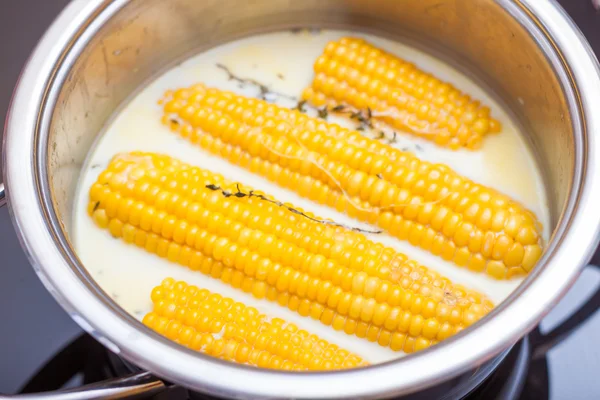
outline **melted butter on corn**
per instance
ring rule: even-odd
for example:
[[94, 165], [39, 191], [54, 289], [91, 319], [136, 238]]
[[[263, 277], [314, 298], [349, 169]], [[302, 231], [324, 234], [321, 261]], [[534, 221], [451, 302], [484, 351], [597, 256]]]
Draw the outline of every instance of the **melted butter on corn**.
[[167, 92], [165, 96], [163, 122], [184, 138], [208, 151], [316, 202], [327, 205], [358, 219], [379, 226], [394, 236], [475, 272], [484, 272], [497, 279], [507, 279], [528, 273], [542, 255], [542, 227], [534, 214], [503, 194], [461, 176], [445, 165], [422, 161], [413, 155], [335, 124], [311, 117], [296, 111], [199, 84], [191, 87]]
[[371, 109], [374, 120], [381, 120], [398, 129], [404, 130], [452, 149], [467, 148], [471, 150], [480, 148], [484, 136], [492, 132], [499, 132], [501, 127], [498, 121], [490, 117], [490, 109], [452, 86], [420, 70], [412, 64], [373, 46], [363, 39], [345, 37], [327, 44], [323, 54], [314, 63], [315, 76], [311, 86], [303, 91], [303, 98], [317, 106], [329, 106], [348, 105], [358, 110]]
[[391, 249], [370, 241], [362, 234], [319, 222], [320, 218], [298, 208], [294, 212], [254, 196], [235, 196], [236, 193], [253, 193], [272, 199], [268, 195], [241, 184], [229, 181], [222, 176], [181, 162], [167, 156], [150, 153], [135, 152], [115, 157], [90, 189], [88, 211], [97, 226], [109, 230], [112, 235], [171, 261], [203, 273], [261, 299], [266, 299], [335, 329], [398, 351], [411, 352], [428, 347], [466, 328], [484, 316], [494, 305], [482, 294], [452, 283], [447, 279]]

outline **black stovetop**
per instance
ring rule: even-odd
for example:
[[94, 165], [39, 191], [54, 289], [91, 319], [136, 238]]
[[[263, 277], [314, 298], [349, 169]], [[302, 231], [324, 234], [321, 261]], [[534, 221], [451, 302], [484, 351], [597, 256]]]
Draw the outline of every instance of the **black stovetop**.
[[[91, 382], [115, 373], [113, 359], [75, 324], [47, 293], [30, 267], [20, 247], [9, 218], [7, 208], [2, 208], [0, 215], [0, 393], [16, 393], [23, 389], [34, 391], [56, 388], [63, 384], [70, 386], [86, 381]], [[594, 313], [600, 304], [600, 269], [588, 268], [562, 302], [549, 314], [536, 331], [512, 352], [510, 361], [476, 392], [476, 398], [492, 399], [525, 368], [520, 394], [508, 397], [522, 400], [537, 399], [600, 399], [600, 347], [597, 340], [600, 335], [600, 313]], [[21, 67], [38, 39], [56, 14], [67, 4], [69, 0], [0, 0], [0, 112], [0, 121], [4, 120], [4, 114]], [[600, 12], [595, 11], [591, 0], [559, 0], [580, 27], [598, 54], [600, 54]], [[578, 315], [572, 313], [591, 297], [592, 301]], [[569, 321], [551, 336], [543, 338], [543, 334], [562, 324]], [[167, 398], [183, 398], [182, 392], [170, 392]], [[600, 265], [600, 251], [591, 262]], [[51, 367], [37, 372], [52, 359]], [[523, 360], [522, 354], [529, 355]]]

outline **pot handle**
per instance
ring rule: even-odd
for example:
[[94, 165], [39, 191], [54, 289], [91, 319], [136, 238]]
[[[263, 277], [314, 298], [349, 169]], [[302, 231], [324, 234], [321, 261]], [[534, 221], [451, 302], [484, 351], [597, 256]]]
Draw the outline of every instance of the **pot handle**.
[[0, 207], [2, 207], [6, 205], [5, 189], [4, 185], [5, 184], [0, 182]]
[[162, 381], [152, 375], [148, 372], [141, 372], [128, 376], [104, 381], [71, 389], [41, 393], [24, 394], [14, 395], [4, 395], [0, 394], [0, 400], [82, 400], [113, 399], [134, 398], [140, 396], [146, 396], [164, 390], [166, 387]]

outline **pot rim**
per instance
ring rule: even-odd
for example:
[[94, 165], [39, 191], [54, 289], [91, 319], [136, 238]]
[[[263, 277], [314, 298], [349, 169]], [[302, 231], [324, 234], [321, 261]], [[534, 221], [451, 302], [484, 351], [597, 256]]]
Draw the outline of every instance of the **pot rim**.
[[22, 245], [35, 271], [48, 290], [77, 323], [112, 351], [157, 375], [190, 388], [220, 396], [249, 396], [265, 398], [343, 398], [400, 396], [430, 387], [489, 361], [532, 329], [569, 288], [593, 253], [600, 235], [600, 181], [592, 175], [599, 166], [600, 142], [591, 132], [600, 132], [600, 113], [594, 111], [600, 104], [600, 67], [591, 49], [579, 30], [554, 0], [495, 0], [530, 32], [552, 63], [569, 101], [576, 136], [574, 181], [566, 211], [540, 264], [514, 293], [472, 329], [468, 329], [436, 346], [399, 360], [360, 369], [321, 373], [293, 373], [265, 370], [232, 364], [193, 352], [175, 344], [146, 328], [105, 296], [83, 271], [83, 267], [69, 247], [61, 229], [51, 201], [46, 166], [47, 143], [50, 119], [60, 84], [66, 77], [69, 67], [106, 19], [126, 5], [127, 0], [74, 0], [65, 8], [46, 33], [30, 58], [18, 82], [6, 122], [3, 147], [3, 166], [11, 216]]

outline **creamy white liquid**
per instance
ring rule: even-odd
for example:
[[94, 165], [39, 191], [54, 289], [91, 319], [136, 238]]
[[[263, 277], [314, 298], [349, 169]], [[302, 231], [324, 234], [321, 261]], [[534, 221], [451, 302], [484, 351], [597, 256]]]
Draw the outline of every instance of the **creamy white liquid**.
[[[355, 352], [371, 362], [385, 361], [403, 355], [364, 340], [339, 332], [265, 300], [258, 300], [217, 280], [189, 270], [111, 237], [108, 231], [99, 229], [86, 213], [89, 189], [115, 153], [137, 150], [165, 153], [189, 163], [221, 173], [231, 179], [243, 182], [314, 213], [353, 226], [361, 225], [346, 216], [301, 198], [294, 193], [278, 187], [264, 179], [209, 154], [174, 134], [160, 122], [162, 111], [157, 102], [167, 90], [202, 82], [210, 86], [233, 91], [248, 96], [258, 96], [259, 90], [253, 85], [240, 86], [238, 82], [230, 80], [224, 71], [215, 66], [219, 63], [225, 65], [237, 76], [254, 79], [266, 85], [273, 91], [297, 98], [311, 81], [313, 74], [312, 64], [321, 53], [328, 41], [347, 35], [364, 37], [376, 45], [415, 63], [420, 67], [451, 83], [491, 107], [493, 116], [502, 122], [502, 133], [486, 137], [482, 151], [475, 152], [446, 150], [407, 134], [400, 134], [397, 147], [412, 149], [420, 158], [447, 164], [460, 173], [476, 181], [495, 188], [521, 202], [536, 214], [545, 227], [543, 239], [548, 239], [548, 210], [543, 184], [534, 160], [513, 122], [501, 106], [468, 78], [453, 68], [422, 52], [398, 43], [368, 35], [336, 31], [323, 31], [315, 33], [299, 33], [283, 32], [252, 37], [227, 44], [198, 55], [173, 68], [143, 89], [116, 117], [89, 155], [80, 179], [74, 214], [74, 241], [79, 257], [95, 280], [123, 308], [140, 319], [151, 309], [150, 291], [166, 277], [170, 276], [238, 300], [255, 307], [268, 315], [281, 317], [319, 335], [323, 338]], [[446, 276], [452, 280], [485, 293], [498, 303], [508, 296], [521, 280], [497, 281], [483, 274], [476, 274], [447, 262], [407, 243], [385, 235], [370, 235], [371, 239], [393, 247]], [[291, 107], [296, 101], [280, 97], [276, 103]]]

